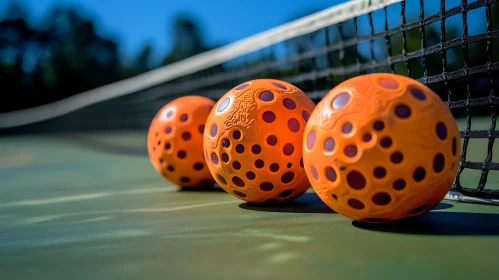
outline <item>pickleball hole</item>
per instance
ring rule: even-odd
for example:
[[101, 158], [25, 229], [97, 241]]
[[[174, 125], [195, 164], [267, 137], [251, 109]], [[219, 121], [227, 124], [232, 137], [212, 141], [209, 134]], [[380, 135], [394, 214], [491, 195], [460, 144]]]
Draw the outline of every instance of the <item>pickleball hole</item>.
[[396, 180], [393, 184], [393, 188], [396, 190], [402, 190], [406, 187], [406, 183], [405, 180], [401, 179]]
[[183, 132], [181, 137], [183, 137], [181, 138], [185, 141], [187, 141], [191, 139], [191, 134], [188, 132]]
[[316, 166], [311, 166], [311, 170], [312, 176], [315, 180], [318, 180], [319, 178], [317, 170], [315, 167]]
[[404, 104], [400, 104], [395, 107], [395, 114], [398, 118], [405, 119], [411, 116], [412, 113], [410, 108], [406, 105]]
[[427, 100], [426, 99], [426, 95], [420, 90], [416, 88], [412, 88], [411, 90], [410, 88], [411, 95], [417, 99], [421, 101]]
[[237, 153], [242, 154], [245, 150], [245, 148], [243, 144], [238, 144], [237, 146], [236, 144], [235, 150]]
[[275, 121], [276, 117], [276, 115], [271, 111], [265, 111], [262, 115], [262, 119], [267, 123], [271, 123]]
[[222, 161], [226, 163], [229, 161], [229, 155], [226, 153], [222, 153], [221, 156]]
[[203, 134], [204, 133], [205, 125], [199, 125], [198, 128], [199, 133]]
[[351, 132], [353, 128], [352, 124], [350, 123], [345, 123], [342, 128], [342, 132], [346, 134]]
[[295, 118], [290, 118], [287, 123], [288, 129], [292, 132], [298, 132], [300, 129], [300, 125], [299, 121]]
[[268, 91], [263, 91], [265, 92], [260, 93], [259, 98], [261, 101], [268, 102], [272, 101], [274, 98], [274, 96], [272, 92]]
[[383, 148], [388, 148], [392, 146], [392, 139], [389, 137], [385, 137], [381, 139], [380, 143]]
[[397, 164], [403, 161], [403, 154], [401, 152], [397, 151], [393, 153], [392, 153], [390, 157], [390, 161], [395, 164]]
[[426, 170], [422, 167], [417, 167], [419, 168], [416, 168], [413, 174], [413, 178], [416, 182], [420, 182], [421, 181], [425, 178], [426, 174]]
[[342, 92], [335, 97], [332, 103], [332, 108], [336, 110], [343, 108], [349, 102], [350, 98], [350, 94], [346, 92]]
[[177, 157], [181, 159], [182, 159], [186, 158], [187, 154], [185, 151], [181, 150], [179, 152], [178, 150]]
[[348, 205], [352, 208], [359, 210], [364, 209], [365, 206], [364, 205], [360, 200], [353, 198], [352, 198], [348, 200]]
[[300, 164], [299, 162], [301, 168], [304, 168], [303, 158], [301, 158], [300, 160]]
[[332, 182], [335, 182], [337, 178], [337, 176], [336, 172], [333, 168], [329, 167], [328, 166], [325, 170], [325, 174], [327, 179]]
[[254, 172], [250, 171], [249, 170], [246, 174], [246, 178], [250, 180], [254, 180], [256, 178], [256, 174]]
[[279, 88], [286, 90], [288, 88], [283, 85], [279, 83], [273, 83], [273, 85]]
[[373, 129], [377, 131], [379, 131], [383, 130], [385, 126], [383, 122], [381, 121], [375, 121], [373, 124]]
[[264, 182], [259, 185], [261, 186], [259, 186], [262, 191], [270, 191], [274, 189], [274, 185], [270, 182]]
[[217, 175], [217, 176], [219, 180], [220, 180], [222, 184], [226, 185], [227, 183], [226, 179], [220, 174]]
[[286, 98], [283, 100], [283, 104], [286, 109], [293, 110], [296, 108], [296, 104], [292, 99]]
[[225, 138], [220, 142], [222, 143], [222, 147], [225, 148], [229, 148], [230, 146], [230, 140], [226, 138]]
[[241, 138], [241, 132], [239, 130], [235, 130], [232, 134], [233, 139], [238, 140]]
[[440, 173], [444, 168], [445, 164], [445, 159], [443, 155], [444, 154], [439, 153], [434, 157], [433, 164], [433, 169], [436, 173]]
[[442, 122], [438, 122], [436, 128], [436, 133], [439, 139], [444, 140], [447, 138], [447, 129], [446, 125]]
[[232, 178], [232, 182], [237, 186], [239, 187], [243, 187], [245, 186], [245, 182], [239, 177], [236, 176]]
[[336, 194], [333, 194], [332, 197], [333, 199], [337, 200], [338, 198]]
[[210, 131], [210, 135], [213, 137], [215, 137], [216, 136], [218, 131], [218, 128], [217, 124], [212, 124]]
[[306, 123], [309, 119], [310, 115], [311, 114], [307, 111], [303, 110], [302, 113], [302, 117]]
[[391, 198], [388, 194], [383, 192], [379, 192], [374, 195], [372, 199], [373, 203], [380, 206], [384, 206], [390, 203], [391, 202]]
[[173, 165], [170, 165], [167, 167], [168, 171], [173, 172], [175, 169]]
[[289, 183], [293, 180], [295, 176], [294, 172], [288, 172], [284, 173], [281, 177], [281, 182], [285, 184]]
[[281, 192], [279, 195], [280, 198], [285, 198], [290, 196], [293, 192], [292, 190], [288, 190]]
[[254, 163], [254, 165], [255, 167], [260, 169], [264, 167], [264, 161], [260, 159], [257, 159]]
[[292, 163], [288, 163], [287, 166], [287, 168], [291, 168], [292, 167]]
[[214, 153], [212, 153], [211, 156], [212, 161], [215, 165], [218, 164], [219, 160], [217, 155]]
[[230, 102], [230, 98], [228, 97], [227, 97], [223, 99], [219, 104], [217, 108], [217, 111], [220, 112], [224, 111], [228, 106]]
[[286, 156], [291, 156], [293, 154], [294, 150], [294, 146], [292, 144], [288, 143], [284, 145], [283, 150], [283, 154]]
[[190, 178], [186, 177], [181, 177], [180, 180], [181, 182], [186, 183], [190, 182]]
[[352, 158], [356, 156], [358, 151], [356, 146], [354, 145], [347, 145], [346, 147], [345, 145], [344, 152], [345, 156]]
[[324, 142], [324, 151], [329, 153], [330, 152], [333, 150], [334, 150], [335, 144], [335, 140], [332, 138], [331, 137], [327, 138]]
[[372, 135], [369, 133], [367, 133], [363, 135], [362, 140], [365, 142], [370, 142], [372, 138]]
[[166, 126], [165, 132], [166, 134], [170, 134], [172, 130], [172, 129], [169, 125], [167, 128]]
[[387, 78], [386, 78], [379, 80], [379, 84], [383, 87], [387, 89], [397, 89], [399, 86], [398, 82], [395, 80]]
[[268, 136], [266, 140], [267, 144], [271, 146], [275, 146], [277, 143], [277, 137], [273, 135], [269, 135], [271, 136]]
[[233, 193], [238, 196], [241, 197], [246, 197], [248, 196], [244, 193], [236, 190], [233, 190]]
[[261, 149], [262, 150], [260, 145], [256, 144], [252, 146], [251, 150], [253, 154], [257, 155], [261, 153]]
[[203, 169], [204, 165], [202, 163], [198, 162], [196, 163], [195, 163], [193, 167], [195, 170], [199, 170]]
[[168, 141], [166, 144], [165, 142], [165, 150], [170, 150], [171, 149], [171, 145]]
[[373, 173], [376, 178], [380, 179], [385, 177], [387, 172], [385, 168], [380, 166], [375, 168]]
[[232, 163], [232, 167], [236, 170], [239, 170], [241, 167], [241, 165], [239, 161], [235, 161]]
[[278, 171], [280, 167], [279, 166], [277, 163], [272, 163], [269, 167], [269, 169], [270, 171], [275, 173], [276, 172]]
[[347, 182], [350, 187], [356, 190], [358, 190], [362, 189], [366, 186], [366, 182], [367, 183], [365, 178], [360, 172], [356, 171], [350, 171], [347, 175]]
[[310, 151], [313, 147], [316, 139], [316, 135], [315, 131], [310, 131], [307, 136], [307, 147]]
[[241, 90], [249, 86], [251, 84], [246, 83], [241, 85], [240, 84], [237, 88], [236, 86], [236, 90]]
[[182, 122], [186, 122], [188, 119], [188, 115], [186, 114], [182, 114], [180, 117], [180, 121]]

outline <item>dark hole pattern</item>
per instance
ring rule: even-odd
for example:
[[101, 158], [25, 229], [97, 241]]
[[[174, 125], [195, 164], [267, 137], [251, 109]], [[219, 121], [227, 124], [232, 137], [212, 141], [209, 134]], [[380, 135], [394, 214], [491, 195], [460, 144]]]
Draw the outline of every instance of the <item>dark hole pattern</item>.
[[342, 128], [342, 132], [346, 134], [346, 133], [350, 133], [352, 131], [353, 127], [351, 123], [348, 123], [344, 124]]
[[294, 150], [294, 146], [292, 144], [288, 143], [284, 145], [283, 150], [283, 154], [286, 156], [291, 156], [293, 154]]
[[188, 115], [186, 114], [182, 114], [180, 117], [180, 121], [184, 122], [188, 120]]
[[304, 168], [303, 158], [301, 158], [300, 161], [300, 167]]
[[348, 200], [348, 205], [353, 208], [359, 210], [364, 209], [364, 204], [360, 201], [356, 199], [352, 198]]
[[166, 126], [165, 132], [166, 134], [170, 134], [172, 130], [172, 128], [168, 126], [167, 128]]
[[291, 168], [292, 167], [292, 163], [288, 163], [287, 166], [287, 168]]
[[383, 130], [385, 126], [383, 122], [381, 121], [375, 121], [373, 125], [374, 130], [379, 131]]
[[315, 131], [310, 131], [308, 135], [307, 136], [307, 147], [310, 151], [313, 147], [316, 139], [316, 135]]
[[190, 178], [186, 177], [181, 177], [180, 180], [181, 182], [186, 183], [190, 182]]
[[444, 140], [447, 138], [447, 129], [444, 123], [443, 122], [439, 122], [436, 127], [436, 133], [439, 139]]
[[426, 174], [426, 170], [422, 167], [418, 167], [415, 171], [414, 170], [413, 177], [416, 182], [420, 182], [421, 181], [425, 178]]
[[244, 193], [236, 190], [233, 190], [233, 193], [238, 196], [241, 197], [246, 197], [248, 196]]
[[199, 133], [203, 134], [204, 133], [205, 125], [200, 125], [198, 128]]
[[264, 166], [264, 161], [260, 159], [258, 159], [254, 162], [254, 166], [257, 168], [263, 168]]
[[377, 167], [375, 168], [373, 173], [376, 178], [380, 179], [385, 177], [387, 172], [385, 168], [383, 167]]
[[275, 121], [276, 117], [276, 116], [273, 112], [269, 111], [265, 111], [262, 115], [262, 119], [267, 123], [271, 123]]
[[229, 157], [227, 153], [222, 153], [221, 156], [222, 161], [226, 163], [229, 161]]
[[161, 141], [158, 141], [157, 143], [158, 147], [161, 143]]
[[225, 148], [229, 148], [230, 146], [230, 140], [226, 138], [225, 137], [222, 141], [222, 147]]
[[357, 154], [357, 147], [354, 145], [347, 145], [344, 149], [344, 154], [348, 157], [352, 158], [356, 156]]
[[426, 97], [424, 93], [420, 90], [415, 88], [412, 88], [410, 91], [412, 95], [413, 96], [417, 99], [422, 101], [426, 100]]
[[213, 124], [211, 127], [210, 131], [210, 135], [213, 137], [215, 137], [218, 131], [218, 127], [217, 124]]
[[423, 206], [420, 206], [416, 208], [409, 212], [409, 213], [413, 215], [413, 214], [417, 214], [421, 212], [428, 206], [424, 205], [421, 205]]
[[384, 219], [382, 218], [365, 218], [364, 221], [376, 223], [379, 223], [384, 222]]
[[187, 155], [185, 151], [181, 150], [177, 153], [178, 158], [182, 159], [186, 157]]
[[398, 82], [392, 79], [386, 78], [381, 80], [380, 79], [379, 84], [383, 87], [389, 89], [397, 89], [399, 87]]
[[387, 148], [391, 147], [392, 143], [392, 139], [389, 137], [385, 137], [381, 139], [380, 143], [382, 147]]
[[268, 182], [264, 182], [260, 184], [260, 189], [264, 191], [270, 191], [274, 189], [274, 185], [272, 183]]
[[250, 171], [249, 170], [246, 174], [246, 178], [250, 180], [254, 180], [256, 178], [256, 174], [254, 172]]
[[338, 199], [337, 195], [334, 194], [332, 195], [333, 199], [337, 200]]
[[161, 158], [159, 158], [159, 162], [162, 163], [163, 163], [163, 159]]
[[294, 179], [295, 175], [293, 172], [288, 172], [284, 173], [281, 177], [281, 182], [286, 184], [291, 182]]
[[262, 92], [259, 96], [259, 98], [261, 101], [268, 102], [272, 101], [274, 98], [274, 96], [272, 92], [268, 91], [266, 91]]
[[296, 105], [294, 101], [288, 98], [285, 98], [283, 101], [283, 103], [284, 107], [290, 110], [294, 110], [296, 107]]
[[279, 88], [286, 90], [287, 88], [283, 85], [279, 83], [273, 83], [273, 85]]
[[273, 135], [269, 135], [271, 136], [268, 136], [266, 140], [267, 141], [267, 145], [268, 144], [271, 146], [275, 146], [277, 143], [277, 137]]
[[245, 185], [244, 181], [239, 177], [236, 176], [232, 178], [232, 182], [237, 186], [240, 187], [244, 187]]
[[373, 136], [369, 133], [365, 133], [367, 134], [364, 134], [362, 140], [365, 142], [367, 142], [371, 141], [372, 137]]
[[236, 161], [235, 160], [232, 164], [232, 166], [235, 170], [239, 170], [241, 167], [241, 166], [240, 162]]
[[291, 190], [287, 190], [282, 192], [279, 194], [279, 197], [284, 198], [288, 197], [294, 192]]
[[260, 145], [256, 144], [252, 146], [251, 150], [253, 154], [257, 155], [261, 153], [261, 149], [262, 150]]
[[186, 141], [191, 139], [191, 134], [188, 132], [183, 132], [182, 135], [182, 139]]
[[325, 174], [327, 179], [332, 182], [335, 182], [337, 178], [337, 176], [336, 172], [333, 168], [329, 167], [328, 166], [325, 170]]
[[279, 169], [280, 168], [278, 164], [277, 163], [273, 163], [269, 166], [269, 170], [272, 172], [277, 172]]
[[171, 110], [167, 112], [166, 117], [168, 117], [168, 118], [172, 116], [173, 112], [173, 110], [172, 112]]
[[437, 173], [439, 173], [444, 169], [445, 161], [443, 154], [440, 153], [436, 155], [433, 162], [433, 170]]
[[311, 170], [312, 176], [315, 180], [318, 180], [319, 178], [317, 170], [315, 167], [316, 166], [311, 166]]
[[233, 133], [233, 139], [238, 140], [241, 138], [241, 132], [239, 130], [235, 130]]
[[173, 172], [175, 169], [173, 165], [170, 165], [167, 167], [168, 171]]
[[220, 180], [222, 184], [226, 185], [227, 183], [226, 179], [220, 174], [217, 175], [217, 176], [219, 180]]
[[219, 160], [217, 155], [214, 153], [211, 154], [212, 161], [214, 164], [218, 164]]
[[393, 188], [396, 190], [402, 190], [406, 187], [406, 183], [405, 180], [401, 179], [396, 180], [393, 184]]
[[300, 124], [298, 120], [294, 118], [290, 118], [287, 123], [288, 129], [292, 132], [298, 132], [300, 129]]
[[245, 150], [245, 149], [244, 145], [240, 144], [238, 144], [235, 149], [237, 153], [242, 154]]
[[393, 153], [392, 154], [390, 157], [391, 162], [397, 164], [403, 161], [403, 154], [400, 152], [397, 151]]
[[310, 113], [306, 111], [302, 111], [302, 117], [306, 123], [309, 119], [310, 115]]
[[334, 99], [331, 105], [333, 109], [337, 110], [343, 108], [349, 102], [350, 98], [350, 97], [349, 93], [345, 92], [341, 92], [343, 93], [339, 93]]
[[172, 149], [171, 148], [171, 144], [167, 142], [165, 145], [165, 149], [168, 150]]
[[391, 198], [387, 193], [381, 192], [380, 193], [376, 193], [373, 197], [372, 200], [374, 204], [382, 206], [389, 204], [391, 202]]
[[366, 185], [366, 180], [362, 174], [357, 171], [352, 171], [347, 174], [347, 182], [351, 188], [358, 190], [363, 189]]
[[452, 154], [455, 156], [457, 152], [457, 139], [454, 137], [452, 140]]
[[236, 90], [241, 90], [249, 86], [249, 84], [245, 83], [247, 84], [243, 84], [237, 87]]
[[333, 138], [327, 138], [324, 143], [324, 150], [327, 152], [332, 152], [330, 151], [334, 150], [335, 144], [335, 142]]
[[411, 109], [406, 105], [402, 104], [395, 107], [395, 115], [400, 118], [403, 119], [404, 119], [408, 118], [411, 114]]
[[202, 163], [198, 162], [196, 163], [195, 163], [193, 167], [195, 170], [199, 170], [203, 169], [204, 165]]
[[220, 112], [224, 111], [226, 109], [230, 102], [230, 98], [228, 97], [227, 97], [223, 99], [219, 104], [217, 108], [217, 111]]

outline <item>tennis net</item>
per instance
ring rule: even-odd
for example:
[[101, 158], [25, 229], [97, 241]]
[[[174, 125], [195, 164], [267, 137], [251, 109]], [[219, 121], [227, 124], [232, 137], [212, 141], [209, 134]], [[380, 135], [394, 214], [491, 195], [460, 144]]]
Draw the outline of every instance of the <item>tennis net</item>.
[[156, 112], [167, 102], [184, 95], [204, 95], [216, 100], [229, 89], [242, 82], [257, 78], [274, 78], [287, 81], [299, 87], [317, 102], [333, 87], [349, 78], [365, 73], [389, 72], [412, 77], [429, 86], [447, 103], [460, 124], [463, 146], [460, 164], [455, 183], [447, 199], [499, 204], [499, 165], [493, 157], [495, 139], [499, 134], [496, 130], [496, 110], [498, 99], [495, 94], [499, 79], [499, 10], [495, 0], [460, 1], [408, 0], [352, 0], [223, 47], [209, 51], [129, 79], [88, 91], [54, 103], [34, 108], [0, 114], [0, 130], [5, 132], [137, 128], [146, 130]]

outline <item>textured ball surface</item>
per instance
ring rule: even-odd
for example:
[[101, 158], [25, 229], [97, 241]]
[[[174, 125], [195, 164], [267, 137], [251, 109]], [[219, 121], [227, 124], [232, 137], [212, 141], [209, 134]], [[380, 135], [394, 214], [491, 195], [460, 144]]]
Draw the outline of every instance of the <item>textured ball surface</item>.
[[149, 128], [147, 141], [149, 157], [155, 169], [167, 180], [177, 185], [185, 187], [197, 187], [212, 186], [215, 182], [206, 165], [203, 153], [203, 135], [205, 122], [209, 114], [215, 103], [213, 100], [199, 96], [185, 96], [174, 100], [164, 106], [157, 114], [153, 120]]
[[380, 73], [360, 76], [347, 80], [331, 90], [316, 107], [311, 115], [304, 134], [303, 156], [307, 174], [315, 191], [326, 204], [335, 211], [354, 220], [372, 223], [381, 223], [423, 215], [442, 200], [453, 184], [459, 163], [460, 147], [460, 138], [457, 124], [448, 107], [434, 92], [424, 85], [413, 79], [393, 74]]
[[210, 114], [206, 123], [204, 139], [205, 156], [211, 173], [221, 187], [229, 193], [242, 200], [253, 203], [286, 201], [296, 198], [309, 188], [310, 184], [303, 168], [302, 153], [303, 132], [307, 121], [315, 105], [312, 100], [296, 87], [283, 81], [268, 79], [257, 79], [238, 85], [221, 97]]

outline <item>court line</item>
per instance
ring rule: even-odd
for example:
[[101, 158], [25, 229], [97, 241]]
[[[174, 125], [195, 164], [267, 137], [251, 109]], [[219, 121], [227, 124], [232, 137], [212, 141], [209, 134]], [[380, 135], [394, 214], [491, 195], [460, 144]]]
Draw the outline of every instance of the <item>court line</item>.
[[284, 253], [279, 253], [268, 257], [267, 260], [270, 263], [281, 263], [294, 259], [299, 256], [299, 254], [294, 252], [282, 252]]
[[239, 202], [241, 201], [236, 200], [233, 200], [229, 201], [225, 201], [209, 203], [193, 205], [180, 206], [176, 207], [164, 208], [145, 208], [139, 209], [123, 210], [123, 212], [134, 213], [149, 213], [168, 212], [175, 211], [184, 210], [202, 207], [221, 205], [226, 204]]
[[134, 189], [126, 191], [108, 192], [99, 192], [86, 194], [67, 196], [55, 197], [43, 199], [25, 200], [9, 202], [4, 203], [0, 203], [0, 208], [18, 207], [47, 205], [61, 203], [65, 203], [85, 200], [98, 199], [113, 196], [123, 195], [142, 194], [158, 193], [172, 191], [176, 191], [170, 187], [162, 187], [160, 188], [156, 188]]

